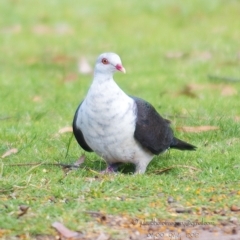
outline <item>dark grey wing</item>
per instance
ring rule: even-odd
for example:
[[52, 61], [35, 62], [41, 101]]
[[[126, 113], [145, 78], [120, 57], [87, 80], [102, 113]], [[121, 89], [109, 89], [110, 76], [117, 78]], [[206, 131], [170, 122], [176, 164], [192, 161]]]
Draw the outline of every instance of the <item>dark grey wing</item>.
[[89, 147], [84, 138], [82, 131], [77, 126], [77, 118], [78, 110], [79, 110], [82, 103], [81, 102], [75, 113], [72, 125], [73, 128], [73, 132], [76, 139], [79, 144], [84, 150], [89, 152], [93, 152], [93, 150]]
[[154, 154], [159, 154], [169, 148], [174, 139], [173, 132], [169, 125], [170, 125], [170, 121], [161, 117], [159, 114], [151, 104], [139, 98], [130, 96], [134, 99], [137, 109], [136, 115], [137, 113], [136, 128], [134, 134], [135, 139], [145, 148], [146, 148]]

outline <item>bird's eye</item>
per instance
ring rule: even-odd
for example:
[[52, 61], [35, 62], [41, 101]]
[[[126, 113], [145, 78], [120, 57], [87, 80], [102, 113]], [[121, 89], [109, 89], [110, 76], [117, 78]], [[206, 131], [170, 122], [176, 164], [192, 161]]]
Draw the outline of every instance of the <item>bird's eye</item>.
[[102, 63], [106, 65], [107, 64], [109, 63], [107, 59], [105, 58], [103, 58], [102, 61]]

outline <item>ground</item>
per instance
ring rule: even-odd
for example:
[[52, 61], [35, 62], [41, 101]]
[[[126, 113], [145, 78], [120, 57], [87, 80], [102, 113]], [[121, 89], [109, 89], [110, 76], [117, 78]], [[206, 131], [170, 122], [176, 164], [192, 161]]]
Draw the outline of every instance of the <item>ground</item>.
[[[5, 1], [0, 2], [0, 82], [1, 86], [0, 137], [0, 239], [54, 239], [58, 238], [97, 239], [239, 239], [240, 197], [240, 162], [239, 158], [240, 128], [240, 79], [239, 75], [240, 55], [239, 41], [240, 37], [240, 24], [239, 17], [240, 2], [236, 0], [225, 1], [221, 0], [145, 1], [130, 0], [126, 2], [114, 1], [103, 4], [96, 0], [84, 1], [58, 0], [44, 1], [37, 0]], [[150, 102], [162, 116], [171, 120], [173, 129], [177, 137], [197, 146], [197, 151], [192, 152], [172, 150], [153, 159], [144, 175], [131, 175], [132, 166], [124, 166], [121, 173], [114, 175], [103, 175], [98, 173], [106, 166], [103, 160], [94, 153], [86, 153], [77, 144], [71, 132], [71, 124], [75, 110], [86, 94], [92, 79], [92, 69], [96, 58], [101, 52], [111, 51], [119, 54], [128, 73], [115, 75], [115, 80], [124, 91], [131, 95], [140, 97]], [[82, 156], [81, 160], [77, 166], [71, 166]]]

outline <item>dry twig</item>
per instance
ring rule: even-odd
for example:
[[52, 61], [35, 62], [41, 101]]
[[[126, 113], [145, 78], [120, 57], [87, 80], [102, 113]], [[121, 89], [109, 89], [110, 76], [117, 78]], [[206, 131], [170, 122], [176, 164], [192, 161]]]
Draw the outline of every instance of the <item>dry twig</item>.
[[166, 171], [168, 171], [174, 168], [186, 168], [191, 169], [197, 171], [202, 171], [199, 169], [191, 166], [183, 165], [174, 165], [163, 169], [154, 171], [156, 173], [160, 174]]

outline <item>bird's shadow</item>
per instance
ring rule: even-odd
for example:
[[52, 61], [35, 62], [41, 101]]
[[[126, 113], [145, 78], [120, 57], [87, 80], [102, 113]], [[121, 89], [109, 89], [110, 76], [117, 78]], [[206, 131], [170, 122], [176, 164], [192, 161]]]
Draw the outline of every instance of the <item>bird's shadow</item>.
[[125, 174], [130, 174], [128, 175], [134, 174], [135, 170], [135, 165], [130, 163], [124, 163], [126, 164], [121, 164], [118, 169], [117, 172], [119, 172]]
[[[135, 170], [135, 165], [130, 163], [120, 163], [116, 165], [118, 166], [114, 169], [115, 174], [116, 173], [120, 173], [128, 175], [130, 175], [134, 174]], [[107, 164], [103, 163], [105, 164], [101, 164], [100, 168], [96, 168], [93, 170], [102, 172], [107, 169]]]

